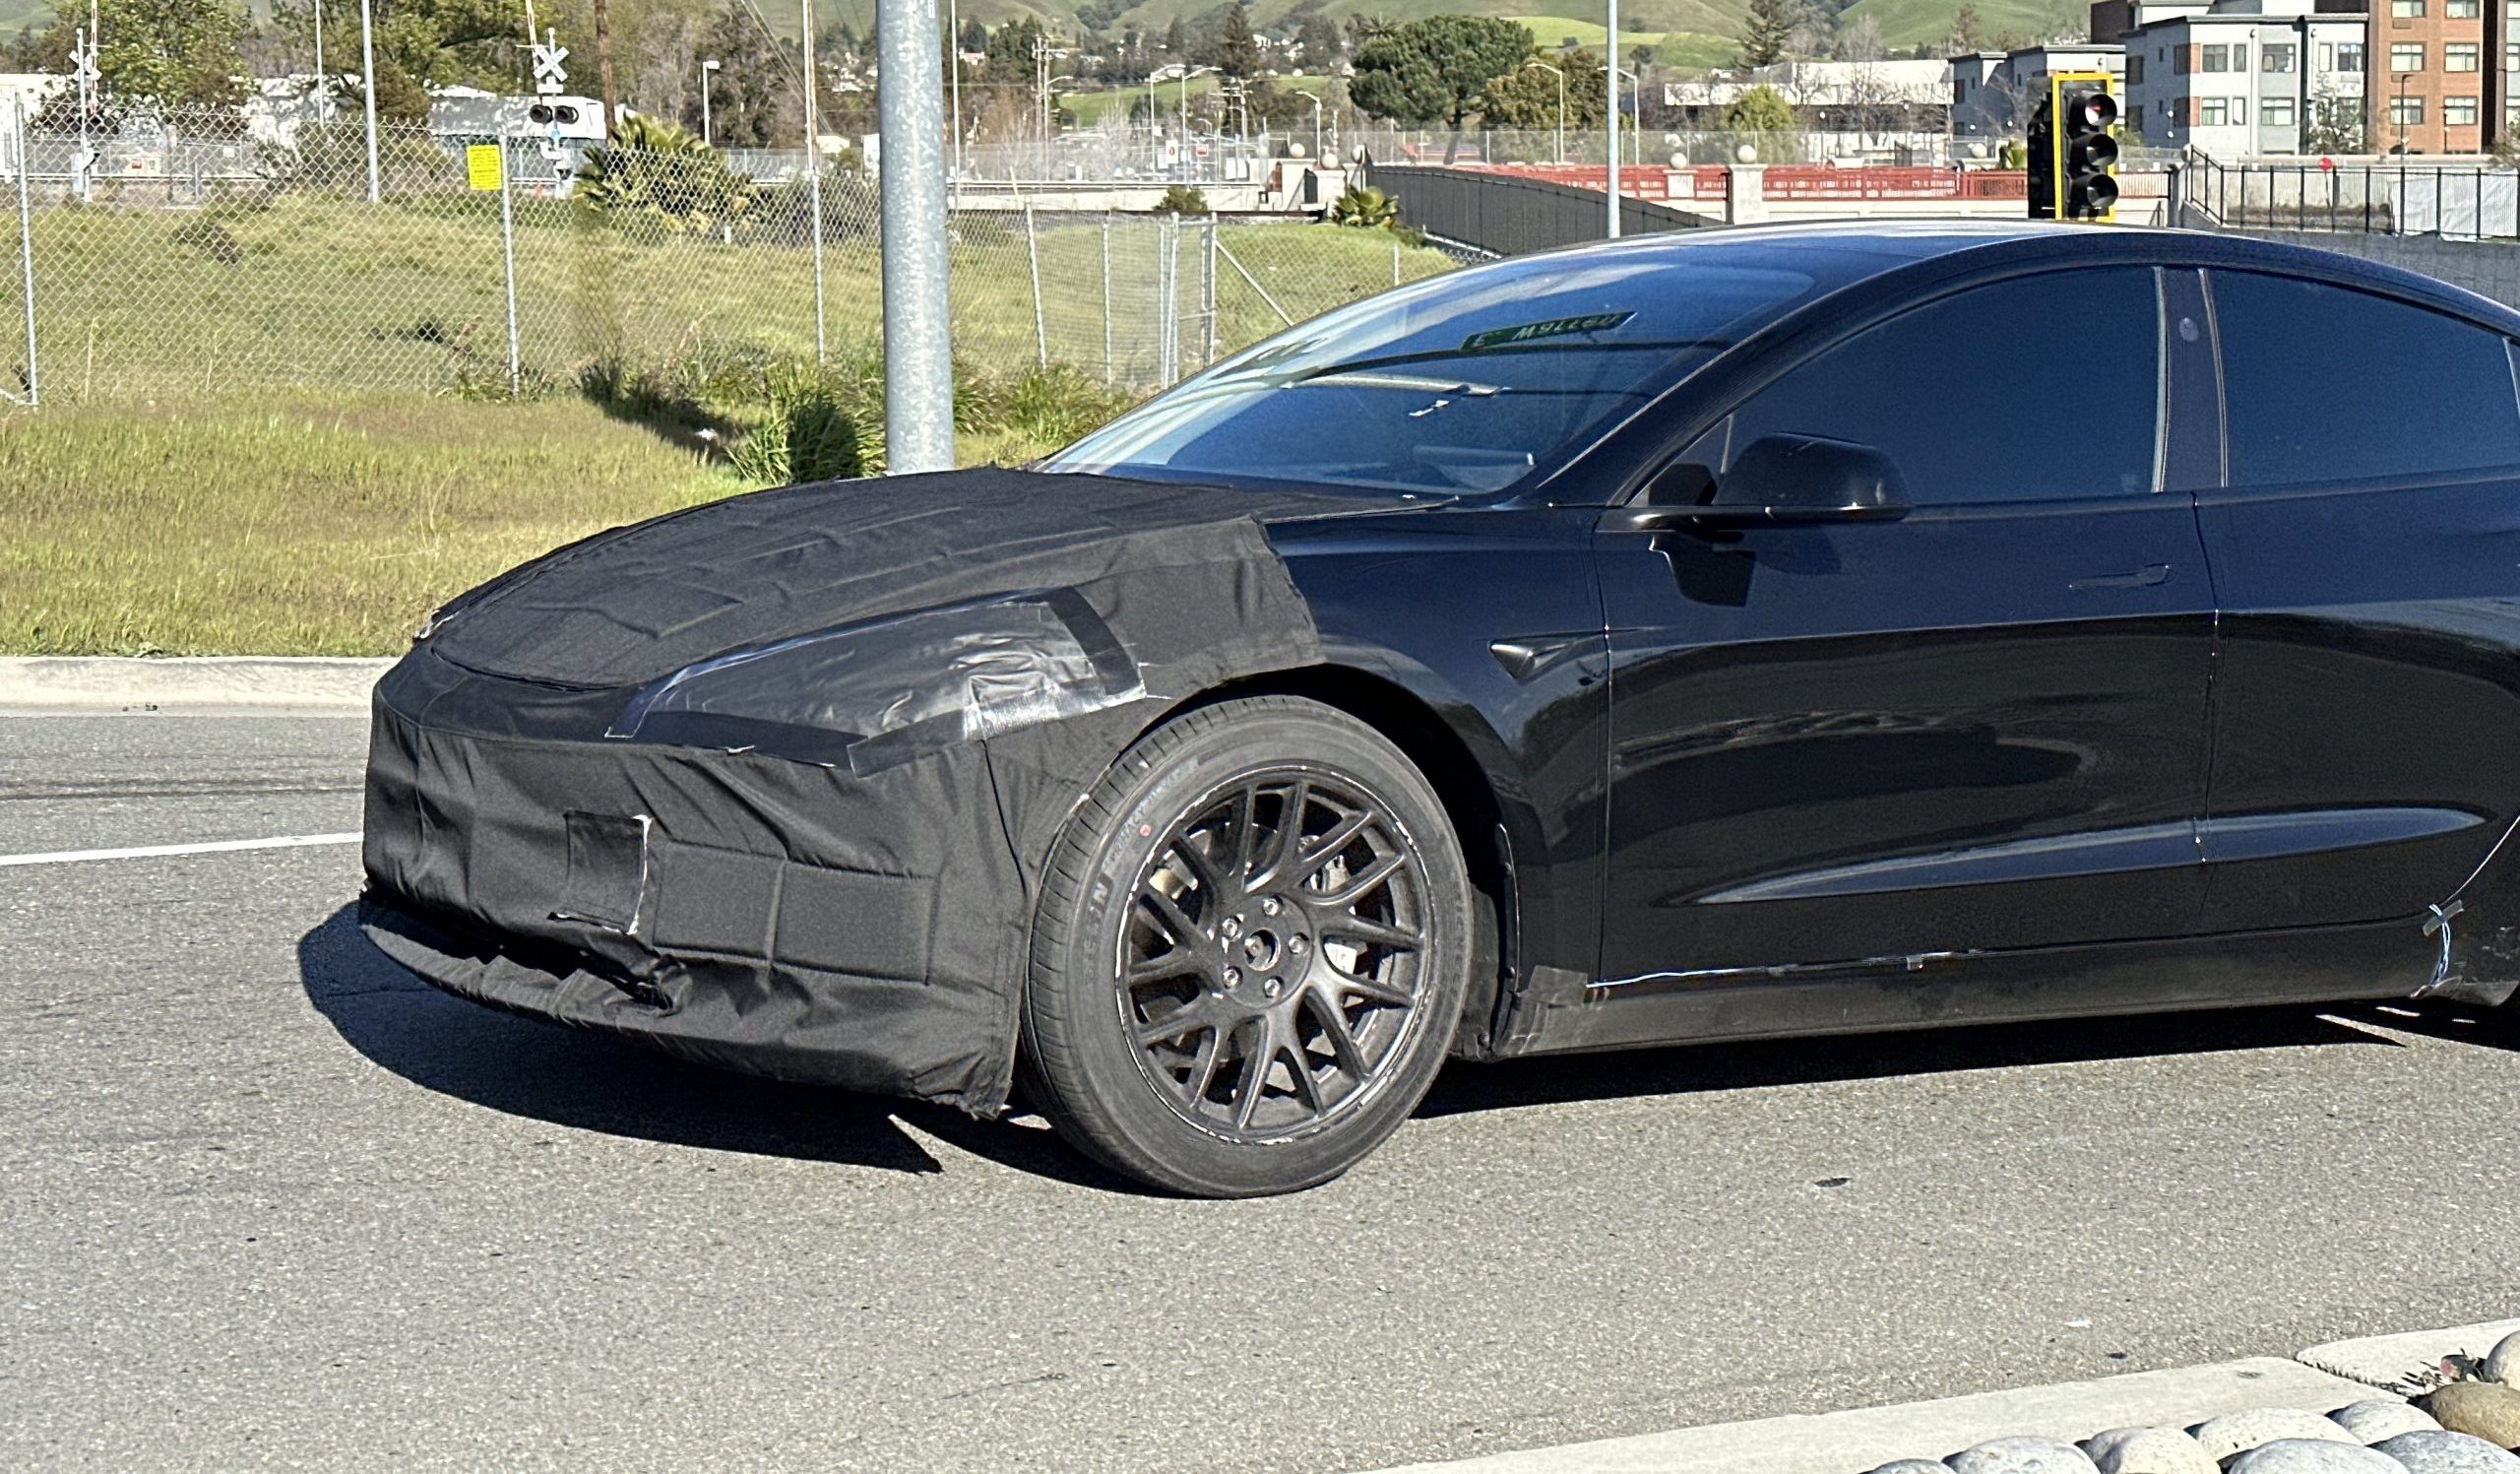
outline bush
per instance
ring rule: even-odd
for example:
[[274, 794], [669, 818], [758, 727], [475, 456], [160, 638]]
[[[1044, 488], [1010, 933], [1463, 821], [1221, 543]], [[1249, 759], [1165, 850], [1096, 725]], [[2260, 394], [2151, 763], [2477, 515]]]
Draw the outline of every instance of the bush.
[[750, 177], [729, 171], [717, 152], [675, 123], [634, 115], [622, 121], [613, 144], [590, 150], [571, 193], [591, 210], [603, 214], [637, 216], [662, 221], [671, 229], [686, 231], [714, 230], [748, 214], [759, 201], [759, 191]]
[[1203, 193], [1199, 188], [1176, 184], [1168, 187], [1153, 213], [1168, 215], [1206, 215], [1213, 212]]

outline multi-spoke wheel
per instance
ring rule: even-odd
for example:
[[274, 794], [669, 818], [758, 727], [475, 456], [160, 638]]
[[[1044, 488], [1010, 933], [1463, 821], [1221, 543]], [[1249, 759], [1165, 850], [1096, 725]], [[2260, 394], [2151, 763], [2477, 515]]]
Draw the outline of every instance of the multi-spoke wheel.
[[1224, 1196], [1289, 1190], [1336, 1176], [1390, 1134], [1423, 1095], [1452, 1039], [1470, 951], [1468, 883], [1445, 812], [1422, 777], [1388, 740], [1335, 709], [1292, 698], [1260, 696], [1194, 711], [1152, 734], [1125, 755], [1080, 810], [1054, 859], [1036, 930], [1024, 1046], [1046, 1110], [1080, 1146], [1126, 1172], [1178, 1190]]

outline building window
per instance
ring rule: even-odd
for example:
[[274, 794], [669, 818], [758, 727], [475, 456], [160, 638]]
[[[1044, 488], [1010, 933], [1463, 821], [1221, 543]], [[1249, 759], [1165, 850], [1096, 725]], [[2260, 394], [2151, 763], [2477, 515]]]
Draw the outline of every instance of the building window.
[[2480, 44], [2475, 42], [2446, 42], [2444, 46], [2444, 70], [2451, 73], [2476, 72], [2480, 69]]
[[2199, 126], [2225, 126], [2228, 122], [2228, 98], [2199, 98]]
[[2481, 0], [2445, 0], [2445, 17], [2453, 19], [2478, 19], [2481, 14]]
[[2289, 44], [2270, 44], [2263, 47], [2261, 53], [2261, 71], [2270, 74], [2291, 74], [2295, 69], [2296, 48]]
[[2261, 98], [2259, 117], [2260, 126], [2277, 127], [2291, 127], [2295, 121], [2295, 101], [2289, 97], [2275, 98]]
[[2224, 44], [2209, 44], [2201, 46], [2201, 71], [2209, 73], [2222, 73], [2231, 70], [2230, 59], [2230, 47]]
[[2426, 14], [2425, 0], [2391, 0], [2391, 16], [2399, 19], [2422, 18]]
[[2336, 49], [2336, 65], [2332, 70], [2345, 73], [2360, 74], [2364, 70], [2364, 48], [2362, 42], [2339, 42]]
[[2506, 42], [2505, 59], [2505, 70], [2520, 72], [2520, 41]]
[[2390, 69], [2392, 73], [2407, 73], [2422, 72], [2425, 68], [2425, 45], [2421, 42], [2395, 42], [2390, 45]]
[[2445, 127], [2464, 127], [2475, 126], [2479, 120], [2479, 100], [2475, 96], [2444, 96], [2442, 120]]
[[2126, 84], [2130, 87], [2141, 85], [2144, 79], [2144, 59], [2139, 52], [2127, 58]]
[[2419, 96], [2393, 96], [2390, 100], [2390, 121], [2393, 125], [2418, 126], [2424, 124], [2425, 98]]

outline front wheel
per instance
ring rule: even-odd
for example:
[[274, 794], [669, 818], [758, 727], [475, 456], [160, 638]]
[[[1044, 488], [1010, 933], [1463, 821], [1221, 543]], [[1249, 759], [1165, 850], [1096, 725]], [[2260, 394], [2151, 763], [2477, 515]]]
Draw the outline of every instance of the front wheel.
[[1342, 1173], [1388, 1137], [1422, 1099], [1452, 1043], [1473, 951], [1471, 886], [1440, 800], [1410, 760], [1378, 733], [1332, 707], [1292, 697], [1251, 697], [1191, 711], [1140, 738], [1081, 804], [1053, 855], [1035, 928], [1022, 1046], [1045, 1113], [1074, 1144], [1118, 1170], [1162, 1187], [1202, 1196], [1245, 1196], [1301, 1189]]

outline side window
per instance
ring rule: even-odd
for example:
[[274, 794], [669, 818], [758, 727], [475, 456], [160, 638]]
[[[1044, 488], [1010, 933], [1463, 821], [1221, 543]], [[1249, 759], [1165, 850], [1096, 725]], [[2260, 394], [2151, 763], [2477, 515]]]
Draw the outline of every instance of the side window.
[[[2155, 489], [2162, 395], [2159, 290], [2151, 268], [2098, 268], [2043, 274], [1975, 288], [1913, 309], [1815, 355], [1737, 407], [1730, 443], [1732, 456], [1764, 434], [1798, 433], [1870, 444], [1897, 463], [1918, 505], [2147, 494]], [[2058, 412], [2071, 404], [2070, 431]]]
[[[2346, 288], [2263, 274], [2214, 271], [2209, 284], [2223, 360], [2230, 484], [2237, 486], [2277, 485], [2520, 465], [2520, 400], [2516, 400], [2508, 346], [2502, 336], [2456, 318]], [[2344, 345], [2372, 371], [2338, 379], [2336, 349]]]

